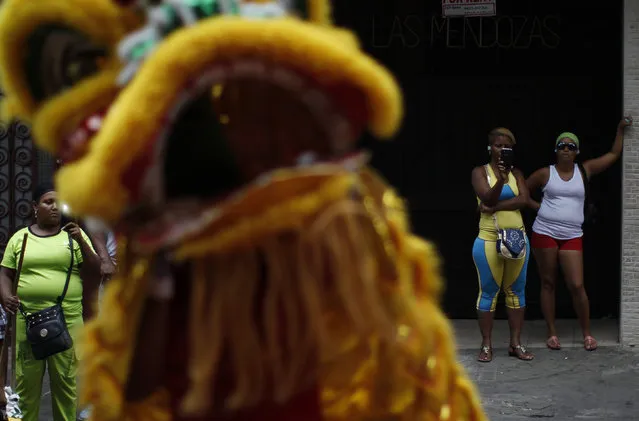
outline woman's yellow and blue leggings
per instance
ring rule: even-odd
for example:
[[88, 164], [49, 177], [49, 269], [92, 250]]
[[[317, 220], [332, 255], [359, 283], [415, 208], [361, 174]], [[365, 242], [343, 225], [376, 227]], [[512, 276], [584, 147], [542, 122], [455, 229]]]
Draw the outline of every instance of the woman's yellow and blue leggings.
[[495, 241], [489, 241], [477, 238], [473, 247], [473, 259], [477, 270], [479, 282], [479, 295], [477, 301], [477, 310], [494, 312], [499, 291], [503, 289], [506, 298], [504, 303], [508, 308], [517, 309], [525, 307], [525, 292], [527, 268], [530, 254], [530, 245], [527, 241], [527, 252], [525, 258], [516, 260], [506, 259], [500, 256], [497, 250]]

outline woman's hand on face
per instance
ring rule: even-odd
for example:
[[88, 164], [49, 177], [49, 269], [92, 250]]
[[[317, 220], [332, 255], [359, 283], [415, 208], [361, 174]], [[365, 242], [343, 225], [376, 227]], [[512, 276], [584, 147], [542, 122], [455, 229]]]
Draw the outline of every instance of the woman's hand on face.
[[627, 116], [627, 117], [622, 118], [618, 125], [618, 128], [623, 129], [626, 127], [630, 126], [633, 124], [633, 120], [631, 116]]
[[20, 302], [18, 297], [16, 296], [11, 296], [4, 299], [2, 300], [2, 304], [5, 310], [9, 313], [13, 315], [15, 315], [18, 310]]
[[68, 222], [62, 229], [70, 234], [73, 239], [77, 242], [79, 243], [83, 241], [82, 232], [80, 228], [77, 224], [73, 222]]

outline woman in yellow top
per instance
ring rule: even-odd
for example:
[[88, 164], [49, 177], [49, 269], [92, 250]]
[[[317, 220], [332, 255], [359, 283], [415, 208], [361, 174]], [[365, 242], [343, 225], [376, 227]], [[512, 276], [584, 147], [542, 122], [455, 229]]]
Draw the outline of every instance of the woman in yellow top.
[[519, 170], [502, 161], [502, 149], [508, 148], [512, 149], [515, 144], [515, 137], [509, 129], [498, 128], [491, 131], [488, 135], [490, 160], [488, 164], [474, 168], [472, 174], [472, 183], [478, 199], [481, 215], [479, 225], [479, 234], [473, 246], [473, 257], [479, 280], [479, 294], [477, 305], [479, 325], [482, 336], [482, 342], [478, 360], [482, 362], [492, 361], [493, 354], [491, 338], [495, 308], [499, 291], [504, 291], [510, 329], [510, 341], [509, 354], [523, 360], [533, 360], [533, 355], [520, 343], [520, 335], [524, 319], [526, 274], [529, 255], [529, 243], [524, 233], [525, 247], [525, 256], [517, 259], [504, 258], [498, 251], [498, 229], [525, 229], [520, 209], [526, 208], [529, 196], [524, 176]]
[[[74, 222], [61, 227], [61, 215], [56, 204], [56, 193], [51, 185], [41, 185], [34, 194], [34, 211], [36, 223], [15, 233], [10, 239], [5, 250], [0, 269], [0, 298], [5, 309], [12, 314], [17, 314], [16, 327], [16, 388], [24, 421], [38, 421], [43, 375], [47, 365], [50, 381], [54, 421], [75, 421], [77, 408], [76, 380], [78, 360], [75, 345], [70, 349], [40, 360], [34, 358], [30, 345], [27, 341], [25, 320], [18, 308], [19, 304], [27, 314], [34, 313], [54, 305], [63, 291], [70, 263], [69, 234], [73, 240], [74, 261], [67, 293], [62, 303], [67, 326], [75, 344], [77, 330], [83, 325], [82, 308], [83, 285], [80, 270], [99, 273], [100, 262], [86, 234]], [[24, 233], [28, 235], [18, 286], [17, 297], [13, 295], [12, 285], [22, 248]]]

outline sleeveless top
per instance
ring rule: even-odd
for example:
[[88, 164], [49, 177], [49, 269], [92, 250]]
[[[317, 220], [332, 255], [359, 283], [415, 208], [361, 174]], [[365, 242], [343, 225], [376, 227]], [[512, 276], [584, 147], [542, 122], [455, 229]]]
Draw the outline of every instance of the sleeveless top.
[[[497, 223], [501, 229], [509, 228], [520, 229], [524, 229], [524, 224], [523, 219], [519, 210], [509, 210], [507, 211], [499, 211], [495, 213]], [[478, 237], [483, 240], [490, 241], [497, 241], [497, 233], [494, 220], [492, 214], [481, 213], [479, 224], [479, 233]], [[500, 194], [499, 201], [503, 201], [517, 197], [519, 193], [516, 179], [511, 170], [508, 177], [508, 182], [503, 185], [502, 190]], [[491, 165], [484, 165], [488, 175], [488, 183], [491, 188], [496, 184], [497, 180]], [[477, 197], [478, 204], [482, 201]]]
[[543, 190], [543, 198], [533, 226], [533, 232], [551, 237], [560, 240], [566, 240], [583, 237], [582, 225], [584, 221], [584, 212], [585, 190], [582, 177], [577, 164], [575, 164], [572, 177], [568, 182], [561, 179], [554, 165], [549, 168], [549, 179]]

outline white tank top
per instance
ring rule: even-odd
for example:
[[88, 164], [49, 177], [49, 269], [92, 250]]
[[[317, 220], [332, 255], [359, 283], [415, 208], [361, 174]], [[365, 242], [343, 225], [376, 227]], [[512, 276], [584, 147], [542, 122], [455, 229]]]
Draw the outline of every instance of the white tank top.
[[543, 198], [533, 226], [533, 232], [551, 237], [560, 240], [566, 240], [583, 237], [582, 225], [584, 221], [584, 212], [585, 190], [582, 177], [577, 164], [575, 164], [572, 178], [568, 181], [562, 180], [553, 164], [549, 169], [549, 179], [543, 190]]

